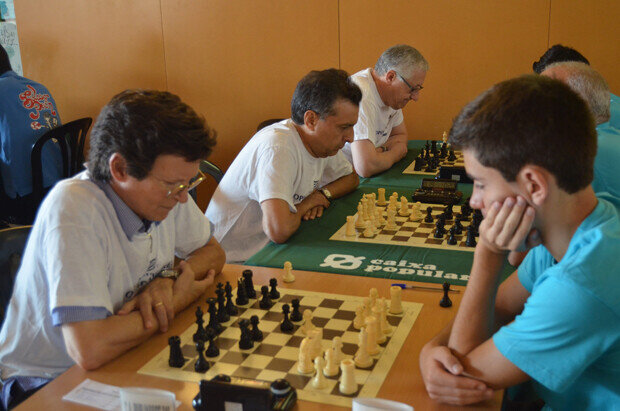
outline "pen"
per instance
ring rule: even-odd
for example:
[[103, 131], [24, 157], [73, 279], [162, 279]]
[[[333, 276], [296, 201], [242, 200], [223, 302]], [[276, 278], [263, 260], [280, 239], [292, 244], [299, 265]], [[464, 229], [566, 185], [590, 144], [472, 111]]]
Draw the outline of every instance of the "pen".
[[[397, 286], [403, 289], [418, 289], [436, 291], [443, 291], [443, 288], [431, 287], [427, 286], [409, 285], [401, 283], [395, 283], [390, 285], [395, 286]], [[460, 293], [460, 290], [450, 289], [449, 292]]]

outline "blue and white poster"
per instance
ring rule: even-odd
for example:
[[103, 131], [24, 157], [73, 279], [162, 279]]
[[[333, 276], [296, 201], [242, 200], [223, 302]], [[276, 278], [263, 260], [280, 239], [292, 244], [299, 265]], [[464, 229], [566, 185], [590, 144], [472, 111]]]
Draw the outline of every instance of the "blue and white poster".
[[23, 71], [20, 52], [16, 23], [13, 0], [0, 0], [0, 14], [1, 18], [0, 23], [0, 42], [7, 52], [10, 60], [13, 71], [23, 76]]

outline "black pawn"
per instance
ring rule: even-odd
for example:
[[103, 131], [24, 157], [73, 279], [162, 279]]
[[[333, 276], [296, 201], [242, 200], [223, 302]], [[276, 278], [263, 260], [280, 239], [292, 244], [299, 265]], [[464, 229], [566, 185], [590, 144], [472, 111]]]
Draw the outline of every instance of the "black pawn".
[[207, 333], [203, 325], [204, 323], [203, 314], [202, 310], [200, 306], [198, 306], [195, 313], [196, 317], [197, 330], [195, 334], [194, 332], [193, 339], [193, 341], [196, 342], [200, 341], [205, 341], [207, 337]]
[[250, 270], [244, 270], [242, 274], [244, 281], [245, 289], [247, 297], [252, 298], [256, 298], [256, 292], [254, 288], [253, 281], [252, 282], [253, 272]]
[[259, 307], [263, 309], [269, 309], [273, 306], [273, 302], [271, 300], [269, 296], [269, 290], [268, 286], [262, 286], [261, 289], [262, 298], [259, 303]]
[[176, 336], [173, 336], [169, 338], [170, 355], [169, 360], [169, 367], [180, 368], [184, 366], [185, 360], [180, 345], [180, 337]]
[[461, 222], [461, 218], [459, 215], [456, 220], [454, 225], [455, 231], [455, 232], [457, 235], [461, 235], [463, 230], [463, 226]]
[[425, 164], [425, 162], [421, 154], [416, 157], [414, 165], [414, 171], [421, 171]]
[[242, 319], [244, 320], [239, 321], [239, 325], [241, 332], [241, 336], [239, 342], [239, 348], [245, 350], [250, 349], [255, 345], [251, 337], [251, 334], [249, 330], [249, 321], [246, 319]]
[[235, 302], [235, 303], [239, 306], [247, 305], [249, 301], [248, 298], [245, 287], [245, 284], [243, 279], [239, 279], [238, 282], [237, 292], [237, 296]]
[[262, 341], [263, 337], [263, 335], [262, 331], [258, 328], [259, 320], [258, 315], [254, 315], [250, 317], [250, 322], [252, 326], [251, 333], [251, 337], [253, 341], [258, 341], [256, 342]]
[[293, 299], [291, 302], [293, 309], [290, 316], [291, 321], [298, 322], [302, 321], [303, 320], [303, 316], [300, 310], [300, 303], [299, 299]]
[[234, 305], [233, 300], [232, 287], [228, 281], [227, 281], [225, 286], [226, 302], [226, 311], [230, 316], [234, 316], [238, 314], [238, 310], [236, 306]]
[[198, 358], [194, 365], [194, 368], [196, 372], [200, 373], [204, 373], [210, 368], [209, 364], [205, 358], [204, 355], [204, 342], [202, 341], [198, 341], [195, 345], [197, 353], [198, 353]]
[[455, 237], [456, 231], [456, 226], [452, 226], [449, 231], [449, 237], [447, 241], [447, 244], [452, 245], [456, 245], [457, 243], [457, 241]]
[[444, 232], [444, 230], [441, 224], [441, 220], [437, 220], [435, 225], [434, 238], [443, 238]]
[[288, 304], [283, 304], [282, 309], [283, 314], [284, 318], [281, 324], [280, 323], [280, 328], [282, 332], [289, 332], [293, 331], [294, 327], [294, 324], [290, 321], [289, 317], [290, 307]]
[[444, 308], [450, 307], [452, 306], [452, 302], [449, 297], [450, 284], [448, 282], [444, 282], [443, 284], [443, 288], [444, 294], [439, 304], [442, 307], [446, 307]]
[[475, 232], [474, 227], [475, 226], [471, 225], [467, 227], [466, 240], [466, 241], [465, 245], [469, 247], [476, 247], [477, 244], [475, 238]]
[[227, 312], [226, 307], [225, 295], [224, 297], [225, 292], [221, 286], [220, 288], [218, 283], [218, 288], [216, 289], [217, 301], [218, 305], [217, 316], [219, 322], [221, 323], [226, 322], [230, 320], [230, 316]]
[[448, 161], [455, 161], [456, 159], [455, 151], [452, 149], [449, 150]]
[[426, 210], [427, 212], [427, 214], [424, 220], [427, 223], [432, 223], [434, 220], [432, 216], [432, 207], [428, 206]]
[[216, 357], [220, 354], [220, 352], [219, 348], [216, 343], [215, 336], [211, 335], [209, 337], [209, 345], [206, 351], [206, 356], [211, 358]]
[[446, 220], [452, 220], [453, 218], [453, 206], [452, 204], [448, 204], [445, 208], [443, 212], [443, 213], [445, 216]]
[[269, 280], [269, 284], [271, 288], [270, 293], [270, 295], [269, 293], [271, 299], [279, 299], [280, 297], [280, 293], [277, 289], [277, 280], [276, 278], [272, 278]]

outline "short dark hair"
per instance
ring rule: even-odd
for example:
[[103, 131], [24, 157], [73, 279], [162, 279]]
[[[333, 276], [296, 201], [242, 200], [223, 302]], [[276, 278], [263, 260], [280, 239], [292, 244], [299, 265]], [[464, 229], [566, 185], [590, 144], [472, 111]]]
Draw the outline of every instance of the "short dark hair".
[[292, 118], [295, 123], [299, 125], [304, 124], [304, 115], [306, 111], [311, 110], [315, 112], [322, 118], [334, 114], [333, 106], [337, 99], [346, 99], [358, 107], [362, 97], [362, 93], [360, 89], [350, 78], [346, 71], [332, 68], [327, 70], [317, 71], [312, 71], [302, 78], [297, 85], [292, 98], [291, 106]]
[[527, 75], [496, 84], [465, 106], [454, 121], [450, 131], [449, 142], [458, 148], [472, 151], [481, 164], [498, 170], [507, 181], [515, 181], [517, 174], [527, 164], [543, 167], [555, 176], [558, 186], [568, 193], [574, 193], [588, 186], [592, 180], [597, 137], [594, 120], [586, 102], [565, 84], [557, 80], [537, 75]]
[[192, 108], [181, 101], [179, 97], [169, 92], [137, 89], [124, 91], [114, 97], [102, 110], [91, 131], [88, 169], [93, 179], [100, 181], [109, 181], [111, 177], [108, 161], [114, 153], [118, 153], [127, 161], [129, 175], [140, 180], [148, 175], [157, 157], [166, 154], [178, 155], [190, 162], [207, 158], [216, 142], [216, 134]]
[[541, 56], [539, 60], [533, 63], [533, 71], [538, 74], [542, 73], [548, 65], [559, 62], [572, 61], [582, 62], [589, 65], [589, 61], [580, 53], [574, 49], [557, 43], [550, 48]]
[[0, 43], [0, 75], [1, 75], [8, 71], [12, 70], [12, 69], [8, 54], [2, 45]]

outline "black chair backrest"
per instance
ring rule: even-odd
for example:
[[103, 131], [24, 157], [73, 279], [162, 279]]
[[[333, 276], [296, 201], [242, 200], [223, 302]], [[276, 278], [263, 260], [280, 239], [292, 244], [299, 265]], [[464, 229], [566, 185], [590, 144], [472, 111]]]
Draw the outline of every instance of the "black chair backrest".
[[41, 202], [43, 194], [43, 180], [41, 154], [44, 144], [52, 139], [56, 139], [60, 146], [63, 164], [63, 171], [62, 178], [67, 178], [73, 176], [83, 169], [84, 157], [83, 153], [84, 149], [86, 135], [92, 122], [92, 118], [88, 117], [69, 122], [47, 132], [39, 138], [32, 148], [31, 157], [33, 192], [34, 198]]
[[285, 119], [282, 118], [275, 118], [271, 119], [268, 119], [264, 121], [261, 122], [257, 127], [257, 132], [261, 130], [261, 129], [270, 125], [281, 121]]
[[[201, 160], [199, 167], [200, 171], [205, 174], [210, 175], [214, 178], [218, 185], [223, 177], [223, 172], [219, 167], [212, 163], [206, 160]], [[196, 202], [197, 200], [197, 196], [196, 189], [192, 189], [189, 193]]]
[[26, 242], [32, 226], [19, 226], [0, 230], [0, 326], [3, 323], [8, 303], [12, 294], [13, 287], [15, 276], [19, 267]]

